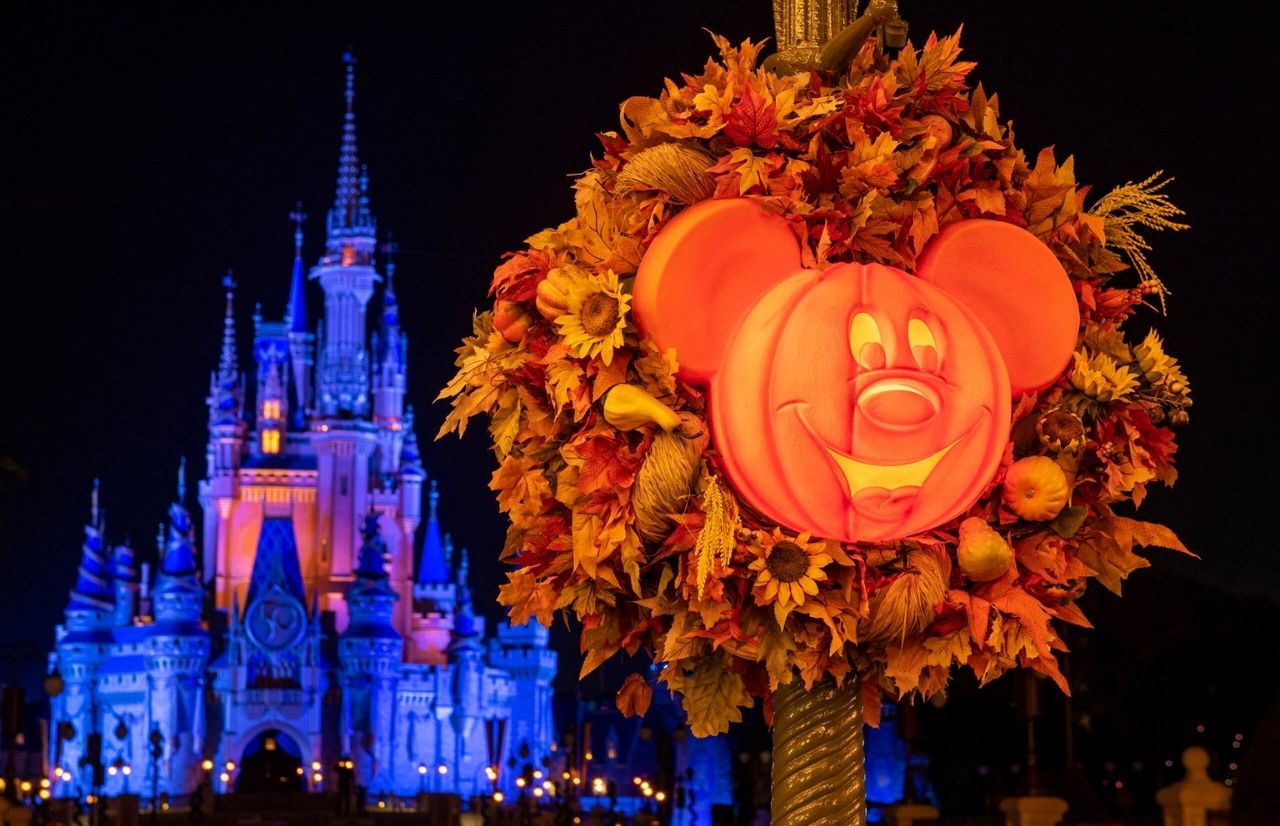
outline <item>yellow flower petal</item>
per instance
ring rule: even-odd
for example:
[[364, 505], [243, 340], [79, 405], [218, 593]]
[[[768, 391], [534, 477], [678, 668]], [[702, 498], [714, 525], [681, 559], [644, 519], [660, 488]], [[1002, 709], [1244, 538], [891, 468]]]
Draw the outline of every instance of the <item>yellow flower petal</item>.
[[814, 580], [807, 576], [800, 579], [798, 583], [804, 592], [810, 595], [817, 595], [819, 589], [817, 584]]

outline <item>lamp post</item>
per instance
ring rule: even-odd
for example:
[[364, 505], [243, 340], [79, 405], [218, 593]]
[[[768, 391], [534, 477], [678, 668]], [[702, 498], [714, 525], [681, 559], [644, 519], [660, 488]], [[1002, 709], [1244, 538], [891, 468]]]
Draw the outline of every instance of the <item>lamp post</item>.
[[158, 763], [163, 751], [163, 737], [158, 726], [154, 726], [149, 735], [149, 751], [151, 758], [151, 779], [152, 783], [150, 820], [151, 826], [157, 826], [158, 822]]

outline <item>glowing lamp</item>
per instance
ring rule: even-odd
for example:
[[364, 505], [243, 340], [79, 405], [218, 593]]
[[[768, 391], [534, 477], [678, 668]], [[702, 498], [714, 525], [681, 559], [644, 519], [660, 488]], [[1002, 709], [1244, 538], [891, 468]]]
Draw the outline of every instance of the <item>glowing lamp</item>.
[[204, 759], [201, 764], [201, 767], [204, 771], [208, 772], [212, 770], [214, 765], [212, 759]]
[[503, 802], [505, 798], [502, 792], [498, 791], [494, 791], [493, 798], [494, 802], [499, 803]]
[[660, 232], [641, 262], [634, 285], [633, 310], [637, 326], [662, 349], [675, 348], [683, 379], [708, 388], [708, 420], [726, 479], [746, 503], [776, 523], [845, 542], [899, 539], [935, 527], [967, 510], [990, 482], [1008, 442], [1011, 398], [1052, 384], [1069, 361], [1079, 327], [1078, 307], [1070, 281], [1050, 250], [1028, 232], [1005, 222], [973, 219], [950, 223], [931, 241], [912, 274], [881, 264], [838, 264], [821, 271], [802, 269], [799, 242], [788, 222], [747, 198], [703, 201], [685, 210]]
[[417, 770], [420, 775], [425, 775], [427, 772], [427, 768], [425, 764], [418, 764]]

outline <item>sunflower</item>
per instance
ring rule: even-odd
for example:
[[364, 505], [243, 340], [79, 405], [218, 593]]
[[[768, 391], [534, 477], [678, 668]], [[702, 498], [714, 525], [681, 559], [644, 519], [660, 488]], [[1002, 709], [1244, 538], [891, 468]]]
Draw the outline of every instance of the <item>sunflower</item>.
[[630, 298], [620, 287], [615, 273], [611, 269], [602, 274], [591, 274], [573, 279], [569, 285], [567, 300], [569, 310], [555, 319], [566, 344], [577, 358], [599, 356], [605, 365], [611, 364], [613, 351], [623, 345], [623, 335]]
[[825, 551], [825, 542], [809, 542], [810, 533], [802, 533], [793, 539], [785, 536], [775, 528], [771, 537], [766, 537], [765, 542], [750, 548], [757, 556], [749, 565], [749, 569], [757, 572], [755, 582], [758, 602], [762, 605], [773, 603], [778, 622], [781, 626], [792, 608], [803, 605], [807, 596], [818, 595], [818, 583], [828, 578], [823, 568], [832, 562], [832, 556]]

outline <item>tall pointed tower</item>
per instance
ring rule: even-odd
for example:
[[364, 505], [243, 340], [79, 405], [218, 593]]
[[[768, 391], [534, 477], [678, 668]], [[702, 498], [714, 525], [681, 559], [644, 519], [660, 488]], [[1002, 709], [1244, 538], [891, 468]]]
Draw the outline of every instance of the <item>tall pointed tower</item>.
[[358, 158], [354, 107], [355, 59], [347, 53], [344, 121], [335, 202], [328, 215], [325, 252], [309, 279], [319, 281], [325, 295], [325, 322], [316, 371], [316, 416], [312, 422], [313, 443], [318, 463], [318, 536], [321, 567], [327, 568], [334, 584], [350, 582], [360, 541], [360, 518], [369, 509], [370, 459], [377, 447], [376, 427], [369, 419], [369, 355], [366, 346], [366, 306], [380, 277], [375, 270], [376, 223], [368, 208], [368, 177]]
[[247, 429], [244, 419], [244, 381], [238, 361], [234, 307], [235, 282], [229, 272], [223, 279], [225, 294], [225, 310], [221, 354], [218, 367], [211, 375], [210, 390], [207, 402], [209, 413], [206, 455], [208, 476], [200, 487], [200, 501], [204, 515], [203, 545], [206, 549], [203, 577], [206, 582], [213, 581], [218, 572], [227, 571], [226, 551], [228, 543], [227, 528], [230, 524], [240, 491], [239, 472]]

